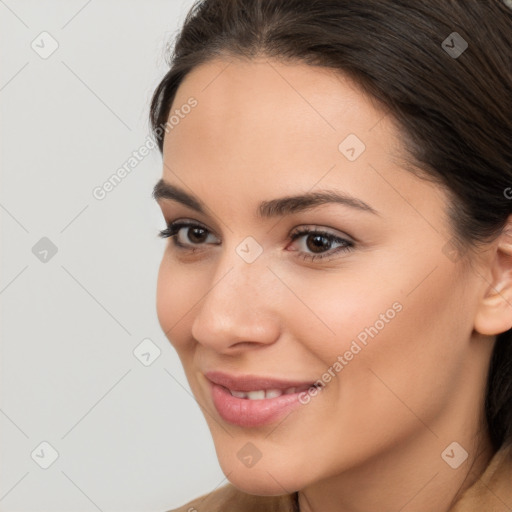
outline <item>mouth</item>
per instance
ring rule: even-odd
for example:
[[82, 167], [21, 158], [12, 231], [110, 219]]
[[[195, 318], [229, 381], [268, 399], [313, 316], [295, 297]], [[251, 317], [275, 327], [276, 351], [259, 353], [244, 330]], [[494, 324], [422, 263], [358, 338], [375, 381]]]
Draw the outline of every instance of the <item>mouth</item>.
[[247, 392], [225, 388], [230, 392], [232, 396], [242, 399], [255, 400], [260, 400], [276, 398], [282, 395], [288, 395], [303, 392], [301, 391], [305, 391], [315, 384], [310, 385], [304, 386], [298, 388], [293, 386], [283, 390], [283, 389], [274, 388], [261, 390], [247, 391]]
[[247, 375], [235, 377], [221, 372], [206, 372], [205, 375], [210, 385], [210, 390], [214, 406], [222, 419], [229, 423], [244, 427], [256, 427], [277, 421], [285, 414], [301, 404], [299, 397], [309, 389], [318, 387], [314, 382], [294, 381], [287, 381], [279, 379]]

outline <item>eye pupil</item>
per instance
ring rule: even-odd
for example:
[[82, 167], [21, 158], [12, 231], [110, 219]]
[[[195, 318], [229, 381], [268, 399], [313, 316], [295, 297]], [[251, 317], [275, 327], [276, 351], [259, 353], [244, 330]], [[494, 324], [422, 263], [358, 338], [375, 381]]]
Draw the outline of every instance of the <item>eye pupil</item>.
[[[321, 250], [329, 249], [330, 241], [325, 236], [321, 235], [311, 235], [307, 237], [307, 244], [308, 248], [314, 252], [321, 252]], [[313, 246], [308, 242], [312, 240], [314, 241]], [[317, 250], [320, 249], [320, 251]]]
[[202, 228], [198, 227], [193, 227], [195, 228], [189, 228], [188, 235], [189, 240], [196, 243], [204, 241], [206, 238], [206, 230]]

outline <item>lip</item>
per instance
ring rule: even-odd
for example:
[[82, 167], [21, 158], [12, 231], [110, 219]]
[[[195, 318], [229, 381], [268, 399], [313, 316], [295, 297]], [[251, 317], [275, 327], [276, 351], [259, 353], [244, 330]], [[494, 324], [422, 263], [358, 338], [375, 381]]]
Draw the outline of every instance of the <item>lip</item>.
[[204, 374], [208, 379], [215, 384], [223, 386], [234, 391], [255, 391], [265, 389], [276, 389], [285, 390], [292, 387], [308, 389], [315, 381], [310, 381], [286, 380], [268, 377], [264, 377], [249, 375], [234, 376], [218, 371], [209, 371]]
[[[296, 408], [300, 406], [299, 396], [306, 390], [313, 386], [313, 382], [293, 381], [248, 375], [233, 376], [219, 372], [205, 372], [209, 385], [213, 403], [218, 413], [224, 421], [242, 427], [259, 427], [276, 422]], [[255, 391], [265, 389], [279, 389], [283, 391], [291, 387], [297, 387], [296, 393], [283, 394], [279, 397], [254, 400], [232, 396], [230, 390], [237, 391]]]

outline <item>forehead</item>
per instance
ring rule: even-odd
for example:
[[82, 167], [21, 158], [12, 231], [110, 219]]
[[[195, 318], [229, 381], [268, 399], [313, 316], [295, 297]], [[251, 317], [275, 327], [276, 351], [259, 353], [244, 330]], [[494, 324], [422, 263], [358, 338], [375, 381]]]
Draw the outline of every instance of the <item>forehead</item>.
[[384, 201], [398, 203], [401, 213], [412, 214], [411, 204], [418, 209], [431, 209], [433, 186], [401, 168], [403, 152], [399, 131], [392, 117], [386, 114], [381, 106], [365, 94], [346, 76], [329, 69], [300, 64], [285, 64], [272, 60], [261, 59], [253, 61], [218, 59], [199, 66], [186, 76], [178, 89], [171, 111], [172, 115], [193, 98], [198, 102], [164, 138], [164, 178], [176, 182], [169, 168], [190, 184], [198, 195], [205, 198], [213, 185], [231, 196], [258, 197], [264, 199], [312, 189], [318, 184], [343, 190], [372, 204], [380, 204]]
[[228, 130], [231, 123], [243, 124], [243, 128], [254, 131], [262, 128], [274, 132], [281, 130], [298, 133], [305, 128], [319, 135], [346, 130], [348, 123], [352, 130], [362, 133], [372, 127], [383, 118], [384, 112], [346, 76], [332, 70], [320, 67], [314, 67], [301, 63], [286, 64], [273, 60], [260, 58], [255, 60], [217, 59], [198, 66], [187, 75], [179, 88], [173, 105], [173, 109], [185, 103], [192, 94], [200, 102], [201, 121], [206, 131], [222, 123], [224, 130]]
[[[165, 137], [163, 154], [176, 163], [183, 157], [190, 158], [206, 157], [210, 166], [229, 164], [280, 168], [286, 160], [291, 166], [306, 161], [315, 162], [315, 167], [327, 169], [340, 158], [340, 143], [350, 136], [349, 140], [358, 144], [356, 150], [360, 152], [363, 147], [388, 155], [398, 149], [391, 124], [382, 111], [347, 78], [332, 70], [300, 64], [285, 64], [270, 60], [261, 59], [253, 61], [218, 59], [196, 67], [184, 80], [178, 89], [171, 111], [171, 116], [194, 97], [198, 104]], [[193, 145], [194, 155], [189, 151]]]

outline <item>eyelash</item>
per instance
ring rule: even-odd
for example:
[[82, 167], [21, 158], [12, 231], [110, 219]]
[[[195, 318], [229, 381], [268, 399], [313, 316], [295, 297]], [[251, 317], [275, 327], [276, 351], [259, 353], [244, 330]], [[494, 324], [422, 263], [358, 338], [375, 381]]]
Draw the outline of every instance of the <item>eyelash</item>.
[[[344, 245], [323, 253], [314, 254], [299, 252], [299, 256], [306, 260], [313, 261], [331, 257], [340, 252], [348, 252], [354, 249], [354, 242], [337, 236], [328, 232], [316, 229], [305, 227], [300, 230], [295, 232], [290, 235], [292, 242], [304, 235], [313, 234], [327, 238], [332, 243], [340, 243]], [[162, 238], [172, 238], [174, 246], [182, 250], [187, 250], [193, 253], [197, 248], [190, 249], [188, 245], [183, 244], [179, 242], [176, 236], [182, 228], [199, 228], [211, 233], [207, 228], [199, 224], [191, 222], [178, 221], [168, 224], [166, 229], [159, 231], [158, 236]], [[197, 245], [204, 245], [202, 244], [194, 244]]]

